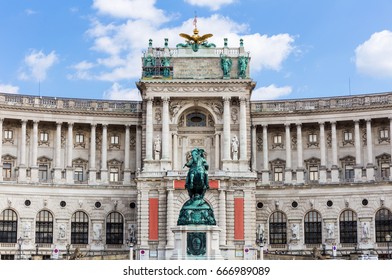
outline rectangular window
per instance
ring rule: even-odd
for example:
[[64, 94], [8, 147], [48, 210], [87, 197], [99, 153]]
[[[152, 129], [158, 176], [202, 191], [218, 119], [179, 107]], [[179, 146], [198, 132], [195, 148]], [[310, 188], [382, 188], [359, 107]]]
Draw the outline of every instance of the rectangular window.
[[118, 145], [119, 143], [119, 136], [115, 135], [114, 135], [110, 137], [110, 143], [114, 145]]
[[281, 167], [275, 167], [274, 170], [274, 181], [277, 182], [283, 182], [283, 168]]
[[48, 166], [46, 165], [39, 165], [39, 180], [42, 181], [47, 181], [48, 179]]
[[4, 137], [6, 140], [10, 140], [13, 139], [13, 131], [8, 129], [6, 130], [4, 130]]
[[354, 179], [354, 169], [352, 165], [346, 165], [345, 168], [345, 177], [346, 181], [353, 181]]
[[312, 143], [317, 143], [317, 134], [309, 134], [309, 142]]
[[78, 143], [83, 143], [84, 141], [84, 135], [80, 133], [77, 133], [75, 136], [75, 142]]
[[389, 163], [382, 163], [381, 166], [381, 175], [382, 179], [388, 179], [390, 175], [390, 167]]
[[319, 166], [310, 166], [309, 169], [309, 180], [312, 181], [317, 181], [319, 180], [318, 167]]
[[379, 137], [382, 139], [388, 139], [389, 137], [389, 133], [388, 129], [384, 129], [386, 128], [382, 129], [379, 131]]
[[275, 145], [276, 144], [281, 144], [282, 142], [282, 136], [280, 135], [275, 135], [273, 139]]
[[74, 174], [74, 179], [75, 181], [79, 181], [79, 182], [83, 181], [83, 168], [81, 167], [75, 167]]
[[110, 177], [109, 175], [110, 179], [109, 177], [110, 182], [118, 182], [119, 180], [119, 175], [118, 168], [110, 168]]
[[344, 141], [352, 141], [353, 137], [352, 136], [352, 132], [346, 131], [344, 133]]
[[49, 138], [49, 134], [46, 132], [41, 132], [40, 135], [40, 141], [44, 142], [48, 142]]
[[8, 180], [12, 179], [11, 178], [12, 172], [12, 164], [10, 163], [3, 163], [3, 179]]

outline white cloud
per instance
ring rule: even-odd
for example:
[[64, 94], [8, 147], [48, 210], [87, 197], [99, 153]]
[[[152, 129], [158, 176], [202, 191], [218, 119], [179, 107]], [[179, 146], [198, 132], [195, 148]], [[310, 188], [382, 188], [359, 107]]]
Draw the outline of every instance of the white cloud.
[[24, 64], [20, 73], [19, 78], [25, 80], [29, 80], [44, 81], [46, 78], [48, 70], [58, 61], [58, 57], [54, 50], [46, 56], [42, 51], [32, 50], [29, 54], [25, 56], [24, 60]]
[[17, 94], [19, 93], [19, 88], [18, 86], [14, 86], [9, 84], [0, 84], [0, 92], [4, 93], [8, 93]]
[[358, 71], [364, 74], [375, 77], [386, 78], [392, 78], [392, 32], [388, 30], [384, 30], [384, 31], [373, 33], [369, 39], [363, 43], [358, 46], [355, 50], [355, 63]]
[[184, 1], [192, 5], [201, 7], [205, 7], [209, 8], [214, 11], [218, 10], [224, 5], [232, 4], [236, 0], [186, 0]]
[[134, 88], [125, 88], [119, 84], [118, 83], [114, 83], [111, 87], [111, 88], [104, 92], [104, 97], [105, 99], [116, 100], [141, 100], [141, 98], [138, 90]]
[[[93, 44], [92, 49], [104, 55], [93, 63], [98, 66], [89, 70], [97, 71], [99, 68], [99, 73], [86, 75], [84, 77], [89, 77], [93, 76], [97, 79], [115, 82], [126, 79], [139, 78], [141, 75], [141, 62], [142, 50], [147, 48], [149, 39], [152, 38], [154, 47], [161, 47], [164, 43], [164, 38], [169, 38], [169, 47], [176, 47], [174, 46], [184, 40], [177, 35], [182, 32], [187, 33], [192, 33], [193, 27], [193, 19], [191, 18], [177, 26], [163, 28], [157, 25], [150, 20], [141, 19], [135, 20], [127, 20], [117, 24], [113, 23], [105, 24], [96, 19], [92, 20], [91, 27], [86, 33], [93, 39]], [[294, 51], [294, 37], [287, 34], [279, 34], [271, 36], [263, 35], [258, 33], [250, 34], [248, 25], [239, 23], [218, 14], [214, 14], [206, 18], [198, 18], [198, 28], [201, 34], [210, 33], [215, 35], [208, 41], [216, 44], [219, 47], [223, 46], [223, 39], [228, 37], [229, 47], [239, 47], [239, 40], [243, 37], [245, 49], [250, 52], [251, 60], [250, 71], [260, 71], [264, 69], [280, 70], [284, 61]], [[83, 79], [83, 74], [78, 76]]]
[[25, 9], [25, 13], [28, 15], [33, 15], [38, 13], [34, 10], [30, 9]]
[[252, 96], [252, 100], [272, 100], [280, 98], [288, 95], [292, 92], [292, 88], [290, 86], [278, 87], [273, 84], [271, 84], [270, 86], [257, 88], [253, 91]]
[[91, 73], [90, 71], [93, 67], [94, 69], [95, 64], [92, 63], [87, 61], [82, 61], [70, 67], [73, 69], [75, 69], [76, 72], [73, 74], [67, 75], [68, 79], [73, 79], [90, 80], [94, 78]]
[[159, 9], [155, 7], [156, 0], [109, 0], [111, 1], [103, 0], [94, 0], [93, 7], [98, 10], [99, 14], [109, 15], [116, 18], [133, 19], [139, 19], [148, 20], [157, 24], [164, 22], [168, 19], [163, 10]]

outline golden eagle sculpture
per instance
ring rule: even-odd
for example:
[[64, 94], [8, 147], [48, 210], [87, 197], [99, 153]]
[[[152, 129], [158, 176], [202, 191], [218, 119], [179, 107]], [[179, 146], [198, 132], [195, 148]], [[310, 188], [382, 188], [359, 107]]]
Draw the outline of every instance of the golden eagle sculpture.
[[199, 32], [197, 28], [196, 27], [193, 31], [193, 35], [189, 35], [184, 33], [181, 33], [178, 35], [186, 39], [186, 43], [184, 44], [178, 44], [177, 47], [187, 47], [191, 46], [193, 51], [196, 52], [198, 51], [200, 45], [207, 47], [215, 47], [215, 44], [209, 44], [206, 40], [214, 35], [212, 34], [207, 34], [200, 36], [199, 37]]

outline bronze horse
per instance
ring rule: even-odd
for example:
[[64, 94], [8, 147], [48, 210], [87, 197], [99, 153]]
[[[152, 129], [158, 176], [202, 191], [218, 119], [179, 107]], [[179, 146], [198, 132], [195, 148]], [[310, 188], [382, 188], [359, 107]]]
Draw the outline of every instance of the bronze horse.
[[206, 160], [204, 157], [204, 149], [194, 148], [191, 153], [191, 159], [183, 166], [189, 167], [190, 169], [187, 175], [185, 186], [191, 199], [192, 200], [199, 199], [203, 199], [204, 195], [206, 191], [209, 187], [208, 180], [208, 165]]

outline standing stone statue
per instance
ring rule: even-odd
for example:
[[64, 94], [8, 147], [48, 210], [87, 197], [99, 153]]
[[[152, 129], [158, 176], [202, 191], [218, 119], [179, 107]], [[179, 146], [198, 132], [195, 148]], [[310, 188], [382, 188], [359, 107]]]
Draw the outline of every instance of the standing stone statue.
[[238, 74], [239, 78], [246, 78], [246, 71], [248, 63], [249, 58], [244, 56], [239, 56], [238, 59]]
[[155, 160], [159, 160], [160, 153], [161, 149], [161, 140], [159, 135], [157, 135], [155, 140], [154, 143], [154, 148]]
[[230, 74], [232, 63], [232, 62], [231, 58], [221, 54], [221, 68], [223, 72], [223, 78], [230, 78]]
[[189, 167], [189, 169], [186, 180], [185, 187], [187, 190], [190, 198], [184, 205], [181, 210], [177, 223], [177, 225], [204, 224], [202, 225], [216, 225], [216, 223], [212, 209], [204, 199], [204, 194], [209, 187], [208, 178], [208, 164], [204, 156], [204, 149], [194, 148], [191, 153], [191, 159], [183, 166]]
[[232, 154], [233, 160], [238, 160], [238, 149], [239, 143], [238, 139], [236, 135], [234, 135], [234, 137], [232, 139]]

